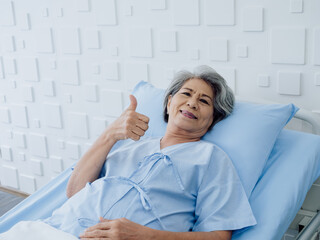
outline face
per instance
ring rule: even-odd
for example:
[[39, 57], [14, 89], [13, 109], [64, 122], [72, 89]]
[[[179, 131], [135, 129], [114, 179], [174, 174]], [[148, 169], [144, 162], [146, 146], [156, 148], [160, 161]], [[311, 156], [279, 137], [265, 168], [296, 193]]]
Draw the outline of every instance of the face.
[[167, 107], [169, 117], [168, 120], [168, 126], [173, 130], [178, 130], [181, 134], [185, 133], [192, 137], [199, 137], [203, 136], [211, 125], [213, 121], [214, 101], [214, 94], [211, 86], [201, 79], [193, 78], [186, 81], [179, 91], [173, 96], [169, 96]]

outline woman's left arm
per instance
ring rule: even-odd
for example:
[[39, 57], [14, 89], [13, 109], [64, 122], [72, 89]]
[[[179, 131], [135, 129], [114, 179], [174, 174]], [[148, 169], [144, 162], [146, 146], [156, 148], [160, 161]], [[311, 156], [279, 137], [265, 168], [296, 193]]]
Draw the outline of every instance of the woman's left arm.
[[112, 220], [107, 220], [101, 218], [99, 223], [89, 228], [81, 235], [80, 234], [80, 239], [85, 240], [103, 239], [118, 240], [128, 240], [126, 239], [135, 240], [164, 240], [162, 239], [171, 240], [212, 240], [231, 240], [232, 231], [224, 231], [202, 232], [175, 232], [156, 230], [133, 222], [125, 218], [123, 218]]

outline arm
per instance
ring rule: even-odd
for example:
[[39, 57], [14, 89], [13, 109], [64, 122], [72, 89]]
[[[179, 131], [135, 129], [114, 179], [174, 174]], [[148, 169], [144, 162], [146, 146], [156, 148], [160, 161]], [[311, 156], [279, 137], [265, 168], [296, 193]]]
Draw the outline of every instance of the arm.
[[201, 232], [175, 232], [156, 230], [133, 222], [125, 218], [123, 218], [112, 220], [108, 220], [100, 218], [100, 223], [89, 228], [79, 237], [83, 240], [98, 239], [123, 240], [127, 239], [138, 240], [164, 240], [162, 239], [171, 240], [231, 240], [232, 231], [223, 231]]
[[92, 146], [83, 156], [76, 165], [68, 183], [66, 193], [68, 198], [72, 197], [72, 196], [83, 188], [87, 182], [92, 182], [98, 178], [99, 174], [108, 154], [115, 143], [119, 140], [130, 138], [137, 141], [143, 136], [148, 127], [149, 118], [136, 112], [137, 101], [133, 95], [130, 96], [131, 105], [122, 113], [120, 117], [109, 126], [95, 142]]

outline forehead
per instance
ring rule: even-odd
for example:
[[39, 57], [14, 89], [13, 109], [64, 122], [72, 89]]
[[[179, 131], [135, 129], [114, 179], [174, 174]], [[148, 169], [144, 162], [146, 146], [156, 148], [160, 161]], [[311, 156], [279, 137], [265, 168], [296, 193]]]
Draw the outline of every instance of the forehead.
[[206, 82], [204, 80], [197, 78], [193, 78], [188, 80], [182, 85], [181, 89], [186, 88], [188, 88], [195, 92], [199, 92], [198, 93], [207, 95], [211, 97], [214, 95], [212, 87]]

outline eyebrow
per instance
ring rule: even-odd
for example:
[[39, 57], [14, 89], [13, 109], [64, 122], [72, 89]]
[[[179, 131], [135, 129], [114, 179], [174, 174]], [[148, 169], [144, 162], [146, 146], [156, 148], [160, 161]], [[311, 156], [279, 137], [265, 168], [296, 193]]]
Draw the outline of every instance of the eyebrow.
[[[213, 99], [209, 96], [205, 94], [202, 94], [202, 96], [209, 98], [213, 103]], [[186, 87], [185, 87], [181, 89], [186, 89], [192, 92], [194, 92], [194, 90]]]

